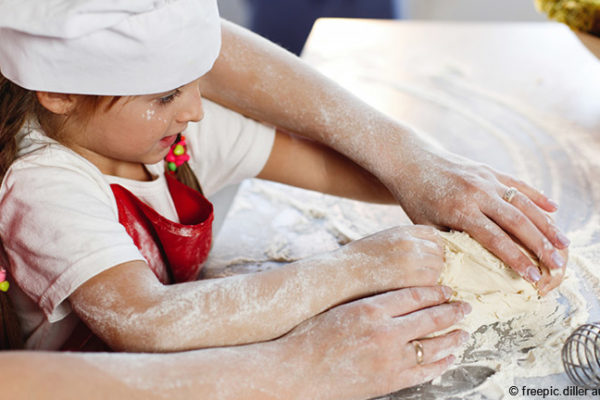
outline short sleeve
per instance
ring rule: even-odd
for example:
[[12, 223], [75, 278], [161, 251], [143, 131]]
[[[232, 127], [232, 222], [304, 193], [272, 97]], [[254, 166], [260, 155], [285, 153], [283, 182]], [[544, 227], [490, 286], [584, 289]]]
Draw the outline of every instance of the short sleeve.
[[89, 163], [66, 151], [43, 150], [17, 160], [3, 180], [0, 190], [0, 234], [10, 265], [12, 277], [19, 286], [42, 310], [50, 322], [59, 321], [71, 312], [69, 303], [65, 301], [77, 288], [94, 276], [116, 265], [129, 261], [144, 259], [119, 221], [113, 194], [99, 171]]
[[206, 196], [210, 196], [226, 186], [239, 183], [244, 179], [257, 176], [264, 167], [271, 153], [275, 135], [275, 129], [246, 117], [236, 112], [205, 99], [203, 101], [205, 113], [204, 119], [200, 122], [190, 124], [185, 133], [188, 145], [188, 151], [191, 157], [190, 164], [196, 175]]

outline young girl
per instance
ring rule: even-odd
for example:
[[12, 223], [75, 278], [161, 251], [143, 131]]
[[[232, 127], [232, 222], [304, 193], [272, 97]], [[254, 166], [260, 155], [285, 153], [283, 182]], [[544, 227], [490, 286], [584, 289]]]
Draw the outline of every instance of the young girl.
[[[151, 1], [109, 6], [98, 0], [81, 0], [60, 8], [58, 2], [27, 2], [19, 6], [23, 15], [1, 9], [7, 42], [0, 51], [2, 106], [2, 185], [0, 189], [0, 230], [14, 287], [10, 293], [26, 338], [25, 347], [33, 349], [171, 351], [257, 342], [280, 337], [304, 320], [342, 302], [399, 287], [435, 284], [442, 264], [441, 247], [433, 229], [421, 227], [398, 228], [347, 246], [334, 253], [288, 265], [281, 269], [260, 274], [216, 280], [195, 281], [211, 245], [212, 206], [200, 192], [178, 182], [165, 167], [165, 156], [179, 173], [193, 171], [207, 196], [246, 177], [289, 177], [288, 182], [365, 199], [391, 201], [391, 197], [379, 182], [344, 158], [316, 144], [298, 140], [200, 98], [199, 78], [210, 69], [218, 54], [221, 34], [215, 1], [204, 0]], [[297, 165], [307, 165], [299, 175]], [[188, 167], [180, 163], [190, 156]]]
[[[199, 79], [215, 60], [220, 36], [214, 1], [141, 2], [107, 9], [102, 1], [81, 1], [65, 11], [51, 1], [36, 5], [19, 18], [4, 8], [3, 34], [11, 35], [0, 51], [0, 66], [8, 79], [2, 82], [4, 123], [1, 134], [8, 161], [0, 195], [0, 229], [17, 289], [10, 291], [27, 335], [26, 347], [57, 349], [103, 348], [103, 343], [117, 349], [163, 351], [253, 342], [279, 337], [307, 318], [340, 303], [393, 288], [435, 284], [441, 265], [441, 248], [432, 229], [421, 227], [398, 228], [354, 243], [331, 254], [295, 263], [276, 271], [248, 276], [170, 285], [164, 284], [193, 280], [210, 246], [211, 206], [196, 192], [188, 190], [164, 172], [163, 158], [182, 131], [187, 139], [175, 153], [187, 148], [191, 165], [207, 195], [227, 184], [255, 175], [367, 200], [390, 201], [390, 194], [372, 176], [341, 156], [318, 145], [292, 138], [207, 102], [203, 111], [199, 84], [215, 95], [215, 87]], [[298, 173], [297, 165], [310, 165], [313, 169]], [[232, 103], [231, 97], [223, 93], [223, 103]], [[13, 153], [19, 148], [19, 158], [13, 164]], [[183, 154], [173, 154], [175, 165]], [[55, 19], [45, 18], [60, 9]], [[187, 167], [176, 165], [179, 174]]]

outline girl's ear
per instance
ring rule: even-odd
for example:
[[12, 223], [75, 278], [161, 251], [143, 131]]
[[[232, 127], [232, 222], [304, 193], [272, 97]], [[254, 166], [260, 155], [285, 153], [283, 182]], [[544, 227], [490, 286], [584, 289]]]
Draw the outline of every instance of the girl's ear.
[[38, 100], [40, 104], [54, 114], [63, 115], [67, 114], [75, 108], [77, 101], [75, 96], [71, 94], [38, 91], [36, 94]]

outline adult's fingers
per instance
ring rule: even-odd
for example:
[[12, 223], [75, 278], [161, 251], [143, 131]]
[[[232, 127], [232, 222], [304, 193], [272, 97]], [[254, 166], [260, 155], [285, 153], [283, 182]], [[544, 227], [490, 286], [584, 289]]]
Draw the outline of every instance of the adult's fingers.
[[[570, 243], [569, 239], [560, 231], [553, 221], [540, 207], [534, 200], [528, 192], [522, 191], [517, 186], [500, 186], [498, 189], [499, 201], [510, 187], [517, 189], [517, 193], [510, 203], [515, 207], [521, 210], [556, 247], [562, 249], [567, 247]], [[534, 191], [536, 189], [529, 189]]]
[[[556, 270], [549, 270], [548, 268], [544, 267], [541, 268], [542, 273], [542, 277], [537, 285], [540, 295], [544, 296], [559, 285], [563, 280], [565, 276], [566, 269], [566, 265], [562, 269]], [[566, 259], [567, 256], [567, 250], [562, 250]]]
[[541, 280], [537, 284], [538, 291], [541, 296], [545, 296], [547, 294], [552, 290], [560, 285], [564, 278], [564, 270], [554, 270], [551, 274], [548, 269], [544, 268], [542, 271], [542, 276]]
[[[440, 336], [424, 339], [412, 340], [405, 345], [408, 356], [409, 363], [414, 365], [427, 364], [440, 360], [454, 353], [468, 340], [470, 336], [467, 332], [460, 330], [456, 330]], [[417, 352], [418, 346], [415, 342], [420, 343], [422, 354], [422, 360], [419, 360]]]
[[564, 235], [547, 214], [541, 211], [537, 205], [526, 195], [518, 191], [510, 204], [521, 211], [526, 216], [530, 219], [533, 224], [538, 228], [540, 232], [544, 234], [546, 243], [549, 239], [550, 242], [544, 244], [548, 247], [552, 245], [559, 249], [564, 249], [568, 247], [570, 243], [569, 239]]
[[512, 177], [508, 175], [497, 173], [498, 179], [508, 187], [514, 187], [530, 199], [539, 207], [546, 211], [550, 212], [554, 212], [558, 210], [558, 204], [540, 191], [534, 188], [523, 181]]
[[[562, 269], [567, 262], [548, 239], [547, 236], [555, 237], [555, 230], [548, 222], [544, 214], [521, 193], [517, 193], [510, 202], [505, 201], [498, 198], [497, 204], [491, 205], [492, 204], [485, 205], [482, 209], [483, 213], [491, 219], [499, 226], [519, 240], [524, 246], [532, 251], [542, 263], [552, 269]], [[546, 231], [541, 231], [539, 226]]]
[[437, 377], [442, 375], [455, 361], [455, 355], [451, 355], [442, 359], [432, 363], [422, 365], [407, 369], [404, 369], [395, 374], [394, 390], [415, 386], [432, 380]]
[[401, 328], [401, 335], [408, 341], [417, 339], [428, 336], [434, 333], [448, 328], [455, 324], [464, 318], [464, 316], [471, 312], [472, 308], [468, 303], [462, 302], [453, 302], [439, 305], [425, 309], [419, 310], [396, 318], [395, 325]]
[[476, 221], [470, 221], [468, 225], [465, 229], [475, 239], [525, 279], [532, 283], [537, 283], [541, 278], [541, 274], [540, 270], [519, 248], [512, 238], [493, 221], [482, 214], [480, 220]]

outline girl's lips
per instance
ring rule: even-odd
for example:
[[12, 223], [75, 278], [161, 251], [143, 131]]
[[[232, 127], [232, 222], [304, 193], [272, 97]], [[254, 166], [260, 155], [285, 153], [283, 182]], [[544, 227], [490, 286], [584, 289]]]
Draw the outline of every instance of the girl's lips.
[[172, 146], [177, 138], [178, 135], [176, 134], [174, 135], [169, 136], [162, 138], [159, 143], [165, 147], [169, 147]]

